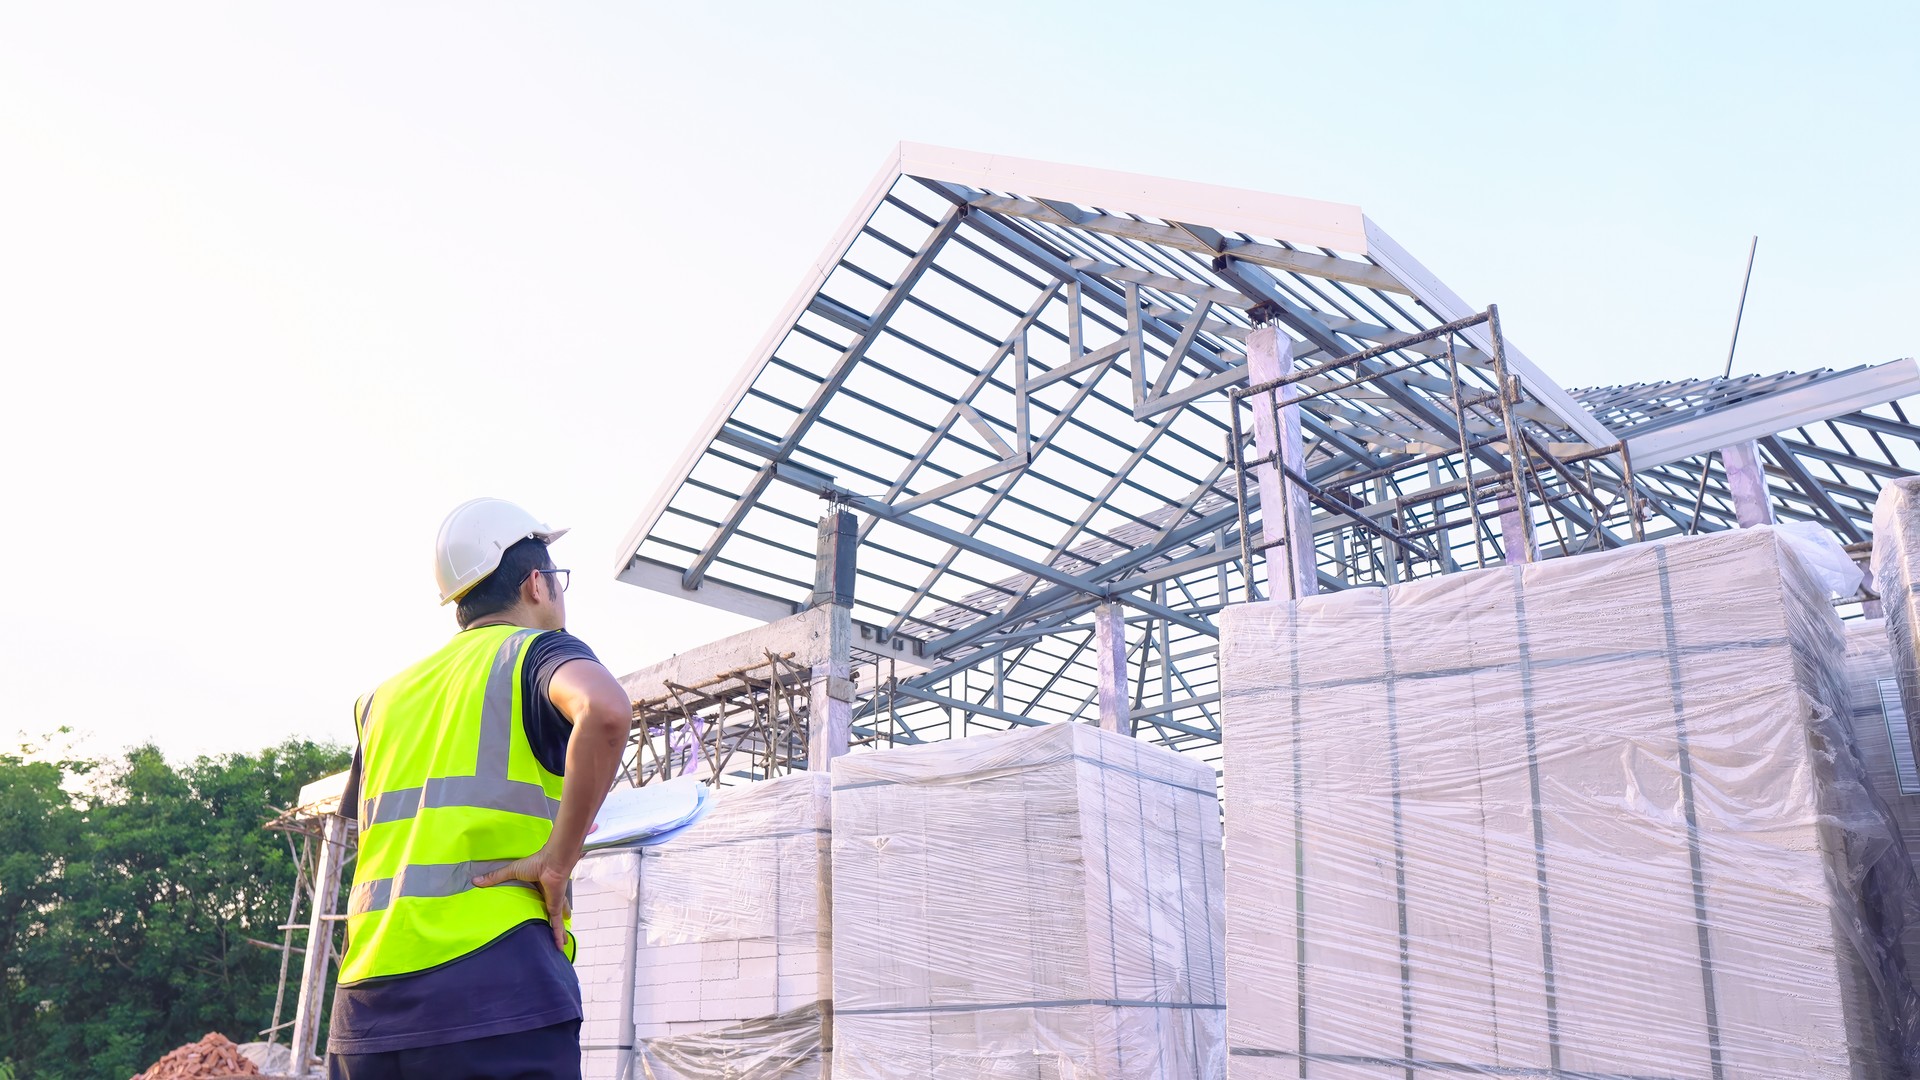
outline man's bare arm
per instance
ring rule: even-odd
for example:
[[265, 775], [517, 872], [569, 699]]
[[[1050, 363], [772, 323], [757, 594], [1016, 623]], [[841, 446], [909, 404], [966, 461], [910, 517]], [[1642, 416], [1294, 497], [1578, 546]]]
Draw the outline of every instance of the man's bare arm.
[[539, 852], [475, 879], [475, 885], [489, 886], [510, 880], [533, 881], [543, 894], [556, 946], [565, 949], [566, 888], [590, 827], [616, 775], [630, 729], [632, 713], [629, 699], [612, 674], [596, 661], [580, 658], [568, 661], [556, 670], [549, 682], [548, 700], [574, 725], [568, 745], [561, 803], [549, 840]]
[[549, 844], [570, 852], [577, 859], [590, 827], [615, 778], [631, 727], [632, 707], [629, 698], [614, 676], [601, 663], [583, 658], [569, 661], [556, 670], [550, 681], [549, 699], [574, 726], [568, 745], [562, 802]]

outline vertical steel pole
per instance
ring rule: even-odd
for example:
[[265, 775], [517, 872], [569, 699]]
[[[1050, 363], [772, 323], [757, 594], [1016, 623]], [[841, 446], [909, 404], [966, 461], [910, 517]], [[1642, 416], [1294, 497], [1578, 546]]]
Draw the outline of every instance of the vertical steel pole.
[[1622, 464], [1624, 490], [1632, 532], [1635, 542], [1643, 542], [1645, 538], [1636, 492], [1636, 484], [1630, 450], [1624, 438], [1618, 445]]
[[1229, 450], [1234, 472], [1236, 503], [1243, 572], [1243, 600], [1250, 603], [1256, 599], [1249, 522], [1243, 444], [1244, 436], [1240, 420], [1240, 396], [1237, 391], [1229, 395], [1231, 428]]
[[1518, 554], [1510, 550], [1506, 554], [1507, 562], [1520, 563], [1533, 561], [1534, 531], [1531, 512], [1526, 454], [1516, 433], [1517, 429], [1512, 407], [1519, 380], [1510, 377], [1506, 368], [1503, 337], [1496, 305], [1489, 305], [1487, 315], [1492, 347], [1492, 356], [1499, 393], [1497, 397], [1510, 460], [1510, 487], [1514, 502], [1513, 513], [1517, 515]]
[[[1458, 433], [1464, 479], [1466, 483], [1466, 495], [1476, 551], [1476, 568], [1484, 567], [1484, 545], [1482, 535], [1482, 523], [1477, 496], [1473, 486], [1473, 457], [1469, 442], [1469, 433], [1462, 398], [1454, 335], [1450, 334], [1446, 337], [1448, 374], [1451, 387], [1451, 403]], [[1451, 550], [1449, 539], [1443, 531], [1435, 535], [1444, 550]]]

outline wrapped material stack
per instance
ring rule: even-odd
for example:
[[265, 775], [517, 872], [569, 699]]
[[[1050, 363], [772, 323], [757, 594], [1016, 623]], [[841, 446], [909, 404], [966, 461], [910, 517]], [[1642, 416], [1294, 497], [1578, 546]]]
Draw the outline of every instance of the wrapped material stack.
[[[604, 928], [596, 939], [583, 927], [580, 967], [588, 1022], [581, 1041], [589, 1069], [602, 1036], [590, 1023], [622, 991], [631, 1013], [632, 1076], [660, 1080], [818, 1080], [829, 1072], [831, 916], [829, 870], [828, 776], [805, 773], [719, 790], [704, 818], [664, 845], [637, 849], [639, 886], [633, 895], [633, 934], [624, 939]], [[588, 981], [589, 959], [597, 972], [602, 949], [624, 948], [632, 956], [627, 984]], [[575, 909], [586, 910], [576, 879]]]
[[[1881, 489], [1874, 508], [1872, 565], [1875, 591], [1880, 594], [1896, 677], [1905, 715], [1920, 717], [1920, 476], [1889, 481]], [[1912, 747], [1920, 753], [1920, 732]]]
[[[1851, 705], [1850, 719], [1853, 741], [1872, 791], [1887, 809], [1900, 834], [1902, 846], [1886, 855], [1886, 865], [1893, 868], [1912, 867], [1912, 845], [1920, 841], [1920, 773], [1911, 744], [1908, 722], [1894, 672], [1893, 654], [1883, 620], [1858, 620], [1845, 625], [1846, 665]], [[1920, 978], [1920, 919], [1909, 919], [1902, 939], [1909, 980]]]
[[632, 998], [638, 914], [639, 851], [617, 849], [588, 853], [576, 867], [572, 885], [573, 929], [576, 939], [575, 970], [581, 984], [583, 1013], [581, 1032], [583, 1080], [624, 1080], [631, 1075], [628, 1066], [633, 1049]]
[[1892, 832], [1849, 746], [1843, 639], [1826, 597], [1783, 537], [1761, 528], [1368, 590], [1230, 609], [1222, 625], [1228, 824], [1230, 1075], [1233, 1079], [1561, 1075], [1663, 1078], [1850, 1078], [1904, 1074], [1913, 1038], [1913, 1008], [1896, 941], [1908, 897], [1899, 874], [1870, 885]]
[[932, 1080], [1213, 1080], [1223, 1075], [1223, 930], [1221, 838], [1214, 774], [1205, 765], [1158, 747], [1079, 724], [1060, 724], [927, 746], [851, 756], [833, 762], [835, 1077]]

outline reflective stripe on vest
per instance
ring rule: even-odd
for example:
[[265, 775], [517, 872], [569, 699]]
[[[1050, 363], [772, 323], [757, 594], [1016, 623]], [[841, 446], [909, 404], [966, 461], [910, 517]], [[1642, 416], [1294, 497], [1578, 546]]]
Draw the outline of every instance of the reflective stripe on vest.
[[465, 631], [436, 654], [383, 684], [361, 707], [362, 776], [360, 861], [348, 904], [349, 945], [339, 974], [342, 984], [435, 967], [483, 946], [520, 923], [545, 917], [544, 904], [532, 883], [514, 882], [481, 889], [471, 879], [538, 850], [548, 837], [559, 805], [560, 779], [540, 764], [524, 734], [521, 692], [523, 658], [537, 631], [511, 627], [488, 627]]

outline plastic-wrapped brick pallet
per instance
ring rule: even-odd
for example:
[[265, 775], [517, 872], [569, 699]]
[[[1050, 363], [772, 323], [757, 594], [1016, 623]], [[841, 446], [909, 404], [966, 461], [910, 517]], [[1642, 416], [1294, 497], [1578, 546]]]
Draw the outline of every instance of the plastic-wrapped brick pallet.
[[1486, 1075], [1791, 1078], [1904, 1075], [1914, 1038], [1912, 998], [1894, 942], [1910, 899], [1884, 861], [1891, 827], [1867, 792], [1848, 739], [1840, 625], [1793, 550], [1770, 529], [1752, 529], [1574, 558], [1229, 610], [1221, 623], [1228, 824], [1230, 1067], [1231, 1080]]
[[631, 1014], [638, 913], [639, 852], [633, 849], [589, 852], [576, 867], [572, 886], [573, 928], [576, 938], [575, 970], [581, 984], [583, 1011], [581, 1032], [583, 1080], [628, 1080], [633, 1044]]
[[[703, 819], [667, 844], [621, 853], [637, 860], [637, 888], [629, 894], [633, 933], [592, 938], [583, 930], [580, 966], [587, 1017], [582, 1036], [587, 1079], [631, 1077], [649, 1080], [806, 1080], [829, 1075], [830, 930], [828, 777], [808, 772], [720, 790]], [[594, 1019], [616, 1000], [632, 1011], [627, 1038], [595, 1029]], [[628, 962], [629, 981], [589, 980], [586, 973], [617, 962]], [[611, 906], [605, 899], [584, 900], [578, 873], [575, 885], [576, 911], [589, 902]], [[608, 1071], [593, 1046], [616, 1048], [603, 1060], [630, 1072]], [[592, 892], [618, 894], [594, 876]], [[622, 1045], [632, 1048], [624, 1062], [615, 1056]]]
[[[1909, 477], [1885, 483], [1876, 500], [1873, 518], [1873, 546], [1872, 565], [1875, 590], [1881, 595], [1887, 634], [1891, 643], [1893, 664], [1905, 715], [1920, 717], [1920, 477]], [[1914, 750], [1920, 754], [1920, 732], [1915, 732]]]
[[[1873, 792], [1886, 807], [1901, 836], [1904, 850], [1889, 854], [1889, 865], [1912, 867], [1912, 845], [1920, 841], [1920, 773], [1909, 737], [1907, 717], [1898, 691], [1891, 648], [1883, 620], [1859, 620], [1845, 624], [1846, 663], [1851, 703], [1850, 717], [1853, 740]], [[1908, 919], [1902, 940], [1909, 979], [1920, 978], [1920, 919]]]
[[833, 766], [835, 1077], [853, 1079], [910, 1077], [921, 1080], [1210, 1080], [1223, 1076], [1223, 931], [1221, 839], [1214, 774], [1205, 765], [1160, 748], [1075, 723], [837, 759]]

